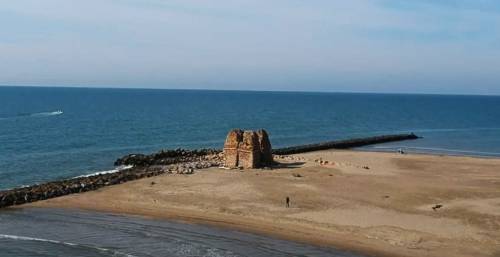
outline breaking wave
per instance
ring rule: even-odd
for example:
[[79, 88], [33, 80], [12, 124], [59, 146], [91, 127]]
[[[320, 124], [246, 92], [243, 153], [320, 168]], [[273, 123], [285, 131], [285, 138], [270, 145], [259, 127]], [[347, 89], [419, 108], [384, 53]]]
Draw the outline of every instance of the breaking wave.
[[78, 244], [47, 239], [37, 238], [22, 236], [0, 234], [0, 239], [17, 240], [22, 241], [26, 241], [41, 242], [60, 245], [64, 245], [66, 246], [84, 248], [111, 254], [113, 256], [134, 257], [136, 256], [132, 255], [113, 250], [100, 247], [85, 245]]
[[133, 165], [122, 165], [124, 166], [120, 166], [115, 169], [103, 171], [100, 171], [93, 173], [85, 175], [83, 175], [75, 177], [75, 178], [88, 177], [105, 174], [109, 174], [119, 172], [123, 170], [129, 169], [133, 167]]

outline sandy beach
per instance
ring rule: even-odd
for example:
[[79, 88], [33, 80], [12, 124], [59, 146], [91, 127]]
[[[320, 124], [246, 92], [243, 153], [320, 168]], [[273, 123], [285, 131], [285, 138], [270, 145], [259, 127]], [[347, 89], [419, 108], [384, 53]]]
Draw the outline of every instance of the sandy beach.
[[[214, 225], [357, 252], [368, 255], [383, 256], [500, 256], [500, 159], [368, 152], [330, 150], [287, 156], [276, 160], [282, 163], [281, 167], [271, 170], [262, 169], [250, 170], [226, 170], [218, 168], [199, 170], [191, 175], [163, 175], [103, 188], [96, 191], [71, 195], [30, 204], [24, 206], [72, 208], [128, 214], [144, 215], [148, 217]], [[290, 208], [286, 208], [284, 199], [288, 196], [292, 202]]]

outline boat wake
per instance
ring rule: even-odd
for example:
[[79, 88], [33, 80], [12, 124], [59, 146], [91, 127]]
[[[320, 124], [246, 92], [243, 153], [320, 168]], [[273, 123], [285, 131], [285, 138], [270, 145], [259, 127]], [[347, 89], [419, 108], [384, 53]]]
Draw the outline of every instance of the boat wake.
[[56, 110], [58, 111], [46, 112], [42, 112], [29, 114], [28, 116], [35, 117], [42, 117], [51, 116], [55, 116], [63, 114], [63, 111], [61, 110]]
[[26, 241], [40, 242], [52, 244], [61, 245], [72, 247], [84, 248], [88, 249], [105, 253], [109, 253], [112, 256], [135, 257], [136, 256], [132, 255], [113, 250], [100, 247], [97, 247], [88, 245], [84, 245], [60, 241], [47, 239], [37, 238], [22, 236], [0, 234], [0, 240], [3, 239], [11, 240]]
[[64, 112], [61, 110], [57, 110], [55, 111], [46, 112], [28, 113], [21, 113], [15, 116], [5, 117], [0, 117], [0, 120], [6, 120], [22, 118], [37, 117], [46, 117], [62, 115]]

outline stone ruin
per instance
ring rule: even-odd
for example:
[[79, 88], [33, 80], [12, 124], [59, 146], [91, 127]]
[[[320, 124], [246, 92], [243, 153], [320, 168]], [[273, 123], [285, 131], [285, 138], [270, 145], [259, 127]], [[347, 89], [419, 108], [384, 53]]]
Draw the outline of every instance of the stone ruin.
[[256, 131], [243, 131], [239, 129], [234, 129], [228, 133], [224, 146], [225, 161], [224, 166], [228, 168], [239, 168], [250, 169], [273, 165], [272, 149], [267, 132], [263, 129]]

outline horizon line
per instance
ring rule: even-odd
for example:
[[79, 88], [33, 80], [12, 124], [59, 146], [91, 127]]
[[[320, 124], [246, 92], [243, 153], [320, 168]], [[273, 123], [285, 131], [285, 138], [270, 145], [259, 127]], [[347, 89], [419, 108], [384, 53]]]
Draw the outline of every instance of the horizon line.
[[211, 91], [234, 92], [257, 92], [280, 93], [311, 93], [340, 94], [364, 94], [397, 95], [422, 95], [455, 96], [485, 96], [498, 97], [500, 94], [461, 93], [436, 93], [414, 92], [384, 92], [362, 91], [318, 91], [296, 90], [263, 90], [241, 89], [217, 89], [195, 88], [172, 88], [150, 87], [134, 87], [136, 86], [128, 87], [100, 86], [64, 85], [60, 86], [58, 85], [54, 86], [38, 85], [8, 85], [0, 84], [0, 87], [8, 87], [31, 88], [51, 88], [84, 89], [113, 89], [136, 90], [161, 90], [184, 91]]

